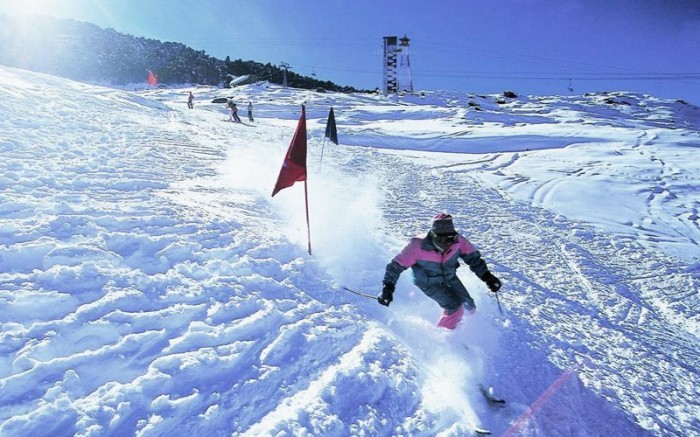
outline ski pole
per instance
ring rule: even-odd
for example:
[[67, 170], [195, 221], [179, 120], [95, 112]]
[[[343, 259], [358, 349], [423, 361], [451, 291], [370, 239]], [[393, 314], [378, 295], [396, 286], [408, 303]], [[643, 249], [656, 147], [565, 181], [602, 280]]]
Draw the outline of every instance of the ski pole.
[[503, 314], [503, 311], [501, 307], [500, 301], [498, 296], [498, 292], [496, 292], [494, 293], [496, 298], [499, 310], [500, 313]]
[[350, 292], [364, 297], [373, 299], [373, 300], [377, 298], [376, 296], [371, 295], [357, 291], [350, 289], [346, 287], [343, 287], [343, 289]]

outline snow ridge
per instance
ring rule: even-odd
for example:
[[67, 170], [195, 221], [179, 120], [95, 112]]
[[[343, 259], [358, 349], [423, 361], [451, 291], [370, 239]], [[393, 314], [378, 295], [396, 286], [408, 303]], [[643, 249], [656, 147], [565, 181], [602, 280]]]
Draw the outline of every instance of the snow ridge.
[[[232, 91], [239, 102], [254, 101], [256, 123], [228, 124], [223, 106], [207, 103], [221, 91], [197, 87], [194, 111], [185, 106], [188, 90], [118, 91], [0, 66], [0, 151], [0, 372], [0, 435], [425, 435], [466, 435], [477, 425], [512, 435], [700, 435], [700, 364], [699, 335], [698, 204], [692, 195], [698, 187], [693, 154], [700, 143], [695, 107], [639, 95], [524, 97], [498, 105], [488, 96], [460, 96], [437, 92], [396, 102], [379, 96], [327, 94], [250, 84]], [[372, 294], [378, 290], [385, 265], [410, 236], [425, 232], [429, 216], [447, 209], [505, 284], [499, 303], [465, 267], [459, 273], [480, 309], [451, 333], [434, 327], [440, 309], [412, 285], [408, 272], [399, 281], [395, 302], [388, 308], [342, 289], [343, 285]], [[307, 255], [301, 184], [269, 197], [303, 102], [309, 119], [309, 190], [314, 257]], [[318, 162], [328, 107], [334, 106], [342, 145], [325, 144], [323, 166]], [[479, 394], [479, 385], [494, 386], [509, 402], [496, 409]]]

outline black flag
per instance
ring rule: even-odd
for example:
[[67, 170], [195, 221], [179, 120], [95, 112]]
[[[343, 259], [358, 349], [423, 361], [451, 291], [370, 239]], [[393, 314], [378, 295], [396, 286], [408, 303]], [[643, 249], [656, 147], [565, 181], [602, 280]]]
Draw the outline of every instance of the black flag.
[[338, 140], [336, 124], [334, 114], [333, 108], [331, 106], [329, 113], [325, 133], [325, 137], [329, 139], [332, 142], [338, 145]]

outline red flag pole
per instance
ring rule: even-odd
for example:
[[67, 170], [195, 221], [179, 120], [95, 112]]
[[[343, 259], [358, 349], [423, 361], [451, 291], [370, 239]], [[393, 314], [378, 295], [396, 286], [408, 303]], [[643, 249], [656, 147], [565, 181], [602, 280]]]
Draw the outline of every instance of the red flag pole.
[[308, 195], [307, 185], [307, 181], [305, 179], [304, 183], [306, 210], [307, 229], [308, 249], [309, 255], [312, 255], [311, 242], [310, 225], [309, 216]]
[[302, 113], [279, 174], [277, 182], [273, 190], [272, 195], [273, 196], [282, 189], [292, 186], [296, 181], [304, 181], [308, 243], [308, 250], [310, 255], [312, 254], [311, 245], [307, 182], [307, 167], [306, 163], [307, 153], [307, 136], [306, 127], [305, 108], [302, 104]]

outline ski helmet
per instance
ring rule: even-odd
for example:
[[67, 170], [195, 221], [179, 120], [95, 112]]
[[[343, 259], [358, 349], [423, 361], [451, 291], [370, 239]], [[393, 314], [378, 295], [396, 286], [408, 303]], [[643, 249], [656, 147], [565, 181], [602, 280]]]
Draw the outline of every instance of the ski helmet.
[[447, 213], [439, 213], [433, 217], [431, 230], [434, 234], [439, 235], [450, 235], [456, 233], [453, 223], [453, 219], [451, 215]]

